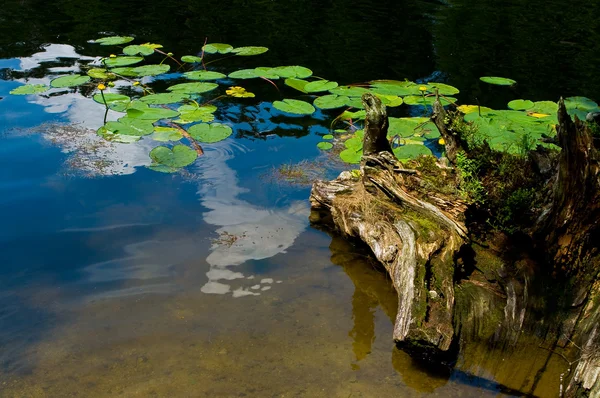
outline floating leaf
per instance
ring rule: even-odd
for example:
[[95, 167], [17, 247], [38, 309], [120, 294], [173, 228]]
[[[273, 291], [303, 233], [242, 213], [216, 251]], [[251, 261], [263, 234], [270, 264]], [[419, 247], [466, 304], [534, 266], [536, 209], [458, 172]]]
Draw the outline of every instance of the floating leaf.
[[332, 144], [329, 142], [319, 142], [317, 145], [318, 148], [322, 150], [330, 150], [332, 147], [333, 149], [333, 144]]
[[149, 165], [148, 164], [147, 168], [154, 171], [158, 172], [167, 173], [174, 173], [178, 171], [180, 169], [171, 167], [157, 163], [153, 163]]
[[20, 86], [10, 91], [9, 93], [15, 95], [23, 95], [38, 94], [46, 91], [50, 88], [46, 85], [42, 84], [28, 84], [26, 85]]
[[403, 104], [403, 102], [402, 98], [397, 96], [391, 95], [376, 94], [381, 100], [383, 104], [387, 106], [388, 107], [395, 107], [399, 106]]
[[346, 105], [350, 107], [361, 109], [364, 109], [364, 105], [362, 102], [362, 101], [361, 97], [357, 97], [355, 96], [353, 97], [348, 97], [348, 100], [346, 101]]
[[556, 115], [558, 111], [558, 105], [556, 102], [550, 101], [536, 101], [538, 102], [534, 102], [533, 106], [528, 109], [528, 110], [532, 112], [548, 114], [552, 115]]
[[110, 121], [106, 123], [104, 127], [106, 128], [109, 133], [123, 135], [142, 136], [152, 134], [154, 127], [151, 121], [140, 119], [134, 119], [127, 117], [123, 117], [116, 121]]
[[104, 101], [106, 101], [107, 106], [112, 110], [119, 112], [124, 112], [131, 101], [131, 99], [127, 96], [119, 94], [108, 93], [104, 93], [104, 100], [101, 92], [93, 96], [94, 101], [104, 105]]
[[198, 82], [196, 83], [183, 83], [174, 85], [167, 88], [167, 90], [178, 93], [189, 94], [198, 94], [206, 92], [213, 90], [219, 86], [215, 83], [204, 83]]
[[393, 149], [394, 154], [398, 159], [403, 160], [413, 159], [421, 155], [433, 155], [430, 149], [424, 145], [416, 144], [407, 144]]
[[221, 43], [210, 43], [203, 46], [203, 49], [205, 53], [213, 54], [217, 53], [224, 54], [230, 53], [233, 49], [232, 45]]
[[371, 91], [378, 94], [391, 95], [401, 96], [414, 95], [420, 94], [419, 87], [416, 83], [408, 81], [380, 80], [370, 82], [372, 84]]
[[264, 53], [268, 51], [268, 47], [252, 46], [247, 46], [245, 47], [241, 47], [235, 48], [230, 52], [232, 52], [237, 55], [242, 56], [247, 56], [258, 55]]
[[499, 85], [510, 86], [516, 84], [516, 81], [508, 78], [498, 77], [486, 76], [484, 77], [480, 77], [480, 80], [486, 83], [495, 85]]
[[307, 83], [304, 87], [304, 90], [308, 93], [327, 91], [335, 88], [339, 85], [337, 84], [339, 83], [326, 80], [319, 80], [311, 82]]
[[436, 88], [437, 89], [439, 94], [445, 96], [458, 94], [461, 91], [455, 87], [443, 83], [429, 82], [426, 86], [428, 87], [428, 91], [435, 93]]
[[149, 107], [146, 103], [139, 101], [132, 101], [127, 110], [127, 117], [132, 119], [136, 118], [146, 120], [159, 121], [157, 120], [172, 118], [178, 116], [180, 113], [171, 109], [161, 108], [157, 108]]
[[150, 55], [154, 53], [154, 49], [152, 47], [143, 45], [128, 45], [130, 46], [126, 46], [123, 50], [123, 53], [127, 55], [141, 55], [146, 56]]
[[526, 110], [531, 108], [534, 106], [534, 102], [529, 100], [517, 99], [518, 100], [513, 100], [508, 103], [508, 107], [511, 109], [516, 110]]
[[188, 72], [184, 73], [184, 76], [189, 79], [194, 80], [213, 80], [222, 79], [227, 77], [226, 75], [218, 72], [201, 70], [200, 71], [196, 71]]
[[121, 56], [113, 58], [106, 58], [103, 60], [104, 64], [108, 67], [114, 67], [125, 66], [135, 64], [140, 62], [144, 60], [144, 57], [134, 56]]
[[389, 117], [388, 137], [392, 137], [397, 135], [404, 138], [413, 136], [416, 132], [416, 130], [420, 125], [424, 125], [430, 119], [423, 117], [401, 118]]
[[284, 82], [287, 86], [291, 87], [299, 91], [306, 93], [305, 89], [303, 88], [309, 83], [306, 81], [294, 78], [286, 78]]
[[591, 99], [584, 97], [578, 96], [576, 97], [569, 97], [564, 99], [565, 107], [568, 109], [577, 109], [589, 112], [598, 110], [598, 104]]
[[282, 101], [274, 101], [273, 106], [277, 109], [284, 112], [301, 115], [310, 115], [315, 112], [315, 108], [310, 104], [304, 101], [297, 100], [291, 99], [285, 99]]
[[179, 129], [171, 127], [154, 127], [154, 133], [149, 137], [156, 141], [164, 142], [171, 141], [179, 141], [183, 136], [179, 130]]
[[240, 79], [258, 78], [259, 77], [254, 69], [243, 69], [230, 73], [228, 76], [229, 78]]
[[197, 56], [187, 55], [181, 57], [181, 61], [188, 63], [198, 63], [202, 62], [202, 58]]
[[109, 73], [106, 69], [100, 68], [92, 68], [87, 71], [87, 75], [91, 77], [92, 78], [106, 80], [114, 79], [115, 77], [114, 73]]
[[340, 116], [341, 119], [348, 120], [356, 119], [360, 120], [365, 119], [366, 115], [366, 111], [362, 110], [354, 112], [348, 111], [344, 111]]
[[340, 155], [341, 160], [347, 163], [353, 164], [357, 164], [360, 163], [363, 154], [362, 149], [358, 150], [348, 148], [342, 151], [341, 151], [339, 157]]
[[140, 98], [139, 100], [144, 102], [148, 104], [153, 104], [157, 105], [177, 103], [189, 98], [189, 95], [181, 92], [176, 92], [174, 93], [169, 93], [153, 94]]
[[296, 78], [303, 79], [312, 76], [313, 72], [309, 69], [305, 67], [295, 65], [297, 66], [283, 66], [271, 68], [273, 72], [283, 78]]
[[153, 161], [162, 165], [173, 168], [179, 168], [187, 166], [193, 163], [197, 158], [198, 154], [193, 150], [187, 146], [179, 144], [170, 149], [170, 148], [163, 146], [159, 146], [155, 148], [150, 152], [150, 156]]
[[137, 67], [131, 69], [131, 72], [136, 74], [136, 76], [153, 76], [165, 73], [170, 70], [170, 66], [166, 64], [154, 64], [150, 65], [146, 65]]
[[116, 134], [109, 130], [106, 126], [101, 126], [97, 131], [97, 135], [98, 135], [108, 141], [122, 143], [130, 143], [135, 142], [140, 140], [141, 136], [129, 135]]
[[[405, 104], [415, 106], [428, 106], [426, 105], [432, 106], [435, 101], [435, 96], [407, 96], [403, 98]], [[440, 97], [440, 101], [443, 106], [456, 102], [456, 98], [450, 97]]]
[[180, 119], [174, 120], [175, 123], [184, 124], [200, 121], [205, 122], [209, 122], [214, 120], [214, 113], [218, 108], [212, 105], [199, 106], [195, 104], [187, 104], [179, 107], [178, 111], [180, 115]]
[[313, 103], [317, 107], [323, 109], [332, 109], [341, 107], [345, 106], [349, 99], [349, 97], [345, 96], [341, 96], [330, 94], [316, 98]]
[[213, 143], [221, 141], [227, 138], [232, 134], [232, 130], [230, 126], [223, 124], [217, 123], [209, 124], [203, 123], [191, 126], [188, 131], [191, 136], [195, 139], [202, 142], [209, 143]]
[[90, 76], [76, 75], [68, 75], [53, 79], [50, 83], [51, 87], [60, 88], [72, 87], [81, 85], [86, 83], [91, 80]]
[[112, 69], [111, 68], [111, 72], [118, 75], [129, 77], [135, 77], [139, 76], [133, 71], [134, 67], [117, 67]]
[[474, 112], [479, 112], [483, 114], [492, 111], [492, 109], [487, 107], [482, 107], [478, 105], [462, 105], [457, 107], [457, 109], [461, 112], [465, 114], [468, 114]]
[[344, 95], [350, 97], [354, 96], [356, 97], [360, 97], [365, 93], [369, 92], [369, 90], [365, 88], [361, 87], [353, 86], [340, 86], [329, 90], [330, 93], [340, 95]]
[[133, 37], [125, 36], [111, 36], [109, 37], [105, 37], [94, 40], [93, 42], [102, 45], [118, 45], [127, 43], [133, 41], [134, 39]]
[[325, 134], [327, 135], [322, 136], [322, 139], [326, 140], [330, 140], [334, 138], [334, 136], [330, 134]]
[[257, 67], [256, 69], [255, 67], [255, 72], [258, 77], [266, 78], [271, 80], [275, 80], [279, 79], [280, 76], [274, 72], [274, 69], [269, 67]]

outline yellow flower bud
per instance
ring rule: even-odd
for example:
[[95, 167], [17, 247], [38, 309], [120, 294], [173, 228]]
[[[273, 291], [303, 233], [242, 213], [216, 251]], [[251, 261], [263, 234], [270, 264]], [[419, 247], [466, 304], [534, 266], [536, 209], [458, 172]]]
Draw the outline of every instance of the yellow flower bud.
[[115, 86], [114, 82], [109, 82], [107, 83], [108, 87], [114, 87]]
[[445, 145], [445, 140], [442, 138], [440, 138], [438, 142], [440, 145]]
[[98, 84], [97, 88], [100, 90], [105, 90], [106, 88], [107, 87], [103, 84], [102, 83]]
[[172, 54], [174, 53], [170, 52], [166, 54], [171, 57], [174, 55]]
[[423, 92], [426, 91], [427, 91], [427, 87], [425, 86], [419, 86], [419, 90]]
[[134, 81], [133, 84], [133, 86], [137, 86], [140, 85], [140, 82], [138, 81]]
[[110, 54], [109, 57], [111, 58], [115, 58], [118, 57], [114, 54]]

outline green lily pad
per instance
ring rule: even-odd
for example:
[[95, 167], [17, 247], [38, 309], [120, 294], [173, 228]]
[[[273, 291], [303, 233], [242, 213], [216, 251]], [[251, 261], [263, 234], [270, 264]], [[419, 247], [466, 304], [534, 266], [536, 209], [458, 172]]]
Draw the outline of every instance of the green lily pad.
[[433, 155], [430, 149], [424, 145], [416, 144], [408, 144], [393, 149], [394, 155], [400, 160], [406, 160], [413, 159], [421, 155]]
[[391, 95], [402, 96], [413, 95], [417, 95], [420, 93], [419, 89], [419, 85], [413, 82], [407, 81], [383, 80], [371, 81], [371, 91], [378, 94]]
[[325, 134], [327, 135], [322, 136], [322, 139], [326, 140], [330, 140], [334, 139], [334, 136], [330, 134]]
[[104, 101], [106, 101], [106, 105], [112, 110], [119, 112], [125, 112], [126, 109], [131, 101], [129, 97], [125, 95], [110, 93], [104, 93], [104, 100], [101, 93], [98, 93], [93, 96], [94, 101], [104, 105]]
[[97, 131], [97, 135], [108, 141], [120, 143], [130, 143], [138, 141], [141, 139], [141, 136], [129, 135], [118, 134], [111, 131], [105, 126], [101, 126]]
[[459, 93], [460, 91], [459, 89], [450, 85], [442, 83], [430, 82], [425, 85], [428, 87], [428, 91], [435, 93], [436, 88], [437, 89], [439, 94], [444, 96], [455, 95]]
[[112, 58], [106, 58], [103, 60], [104, 64], [108, 67], [115, 67], [126, 66], [138, 63], [144, 60], [144, 57], [134, 56], [119, 56]]
[[269, 67], [258, 67], [254, 69], [255, 72], [258, 77], [266, 78], [272, 80], [276, 80], [280, 78], [280, 76], [274, 72], [274, 69]]
[[166, 119], [176, 117], [180, 113], [171, 109], [161, 108], [157, 108], [149, 107], [146, 103], [139, 101], [132, 101], [127, 110], [127, 117], [133, 119], [139, 119], [157, 121], [162, 119]]
[[[435, 96], [407, 96], [403, 98], [405, 104], [415, 106], [432, 106], [435, 101]], [[443, 106], [448, 105], [452, 103], [456, 102], [456, 98], [450, 97], [440, 97], [440, 101]]]
[[153, 161], [162, 165], [173, 168], [179, 168], [187, 166], [193, 163], [197, 159], [198, 153], [186, 145], [177, 144], [172, 149], [164, 146], [159, 146], [155, 148], [150, 152], [150, 156]]
[[179, 130], [179, 129], [171, 127], [155, 127], [154, 132], [149, 138], [153, 139], [153, 140], [161, 142], [174, 141], [179, 141], [183, 136]]
[[556, 102], [550, 101], [536, 101], [538, 102], [534, 102], [533, 106], [528, 109], [529, 111], [539, 113], [552, 115], [556, 115], [558, 111], [558, 105]]
[[136, 76], [153, 76], [166, 73], [170, 70], [170, 66], [166, 64], [153, 64], [151, 65], [147, 65], [131, 68], [131, 72], [135, 73]]
[[167, 173], [174, 173], [180, 170], [178, 169], [180, 168], [175, 168], [164, 165], [157, 163], [153, 163], [149, 165], [148, 164], [147, 168], [154, 171], [158, 172]]
[[46, 85], [42, 84], [28, 84], [26, 85], [20, 86], [10, 91], [9, 93], [15, 95], [23, 95], [38, 94], [46, 91], [50, 88]]
[[106, 80], [110, 80], [115, 78], [115, 77], [114, 73], [109, 72], [105, 69], [101, 68], [92, 68], [87, 71], [87, 75], [91, 77], [92, 78]]
[[183, 62], [190, 63], [198, 63], [202, 62], [202, 58], [197, 56], [187, 55], [181, 57], [181, 61]]
[[359, 109], [364, 109], [364, 105], [362, 102], [362, 101], [361, 97], [352, 96], [347, 98], [349, 99], [346, 101], [346, 105], [349, 107], [351, 107]]
[[598, 104], [591, 99], [584, 97], [579, 96], [575, 97], [569, 97], [564, 99], [565, 107], [568, 109], [578, 109], [584, 111], [590, 112], [598, 110]]
[[342, 151], [341, 151], [339, 157], [340, 155], [341, 160], [347, 163], [352, 164], [356, 164], [360, 163], [362, 156], [363, 152], [362, 149], [358, 150], [348, 148]]
[[249, 56], [258, 55], [264, 53], [268, 51], [268, 47], [254, 46], [245, 46], [247, 47], [242, 47], [234, 48], [231, 52], [237, 55], [242, 56]]
[[50, 83], [51, 87], [58, 88], [62, 88], [78, 86], [86, 83], [91, 80], [90, 76], [76, 75], [68, 75], [53, 79]]
[[500, 77], [484, 76], [486, 77], [480, 77], [480, 80], [486, 83], [496, 85], [510, 86], [515, 84], [518, 83], [514, 80], [508, 78]]
[[271, 68], [273, 72], [283, 78], [295, 78], [302, 79], [310, 77], [313, 73], [312, 70], [302, 66], [294, 65], [296, 66], [283, 66]]
[[319, 80], [311, 82], [308, 83], [304, 86], [304, 90], [308, 93], [320, 92], [324, 91], [328, 91], [337, 87], [339, 83], [326, 80]]
[[130, 46], [126, 46], [123, 50], [123, 53], [127, 55], [137, 55], [148, 56], [153, 54], [154, 53], [154, 49], [153, 48], [149, 46], [139, 45], [128, 45]]
[[138, 77], [137, 73], [133, 72], [134, 67], [117, 67], [110, 70], [114, 74], [127, 77]]
[[417, 128], [421, 125], [426, 123], [430, 119], [423, 117], [401, 118], [389, 117], [388, 137], [392, 137], [397, 135], [401, 137], [405, 138], [413, 136], [417, 133]]
[[291, 99], [285, 99], [282, 101], [274, 101], [273, 106], [277, 109], [284, 112], [293, 114], [302, 115], [310, 115], [315, 112], [316, 109], [310, 104], [304, 101]]
[[206, 122], [210, 122], [214, 120], [214, 113], [217, 109], [217, 107], [212, 105], [198, 106], [195, 104], [187, 104], [179, 107], [178, 111], [180, 114], [180, 118], [174, 121], [175, 123], [182, 124], [186, 124], [199, 121]]
[[202, 142], [209, 143], [213, 143], [221, 141], [227, 138], [232, 134], [232, 130], [230, 126], [224, 124], [216, 123], [209, 124], [205, 123], [202, 123], [191, 126], [188, 130], [189, 134], [195, 139]]
[[319, 142], [317, 145], [318, 148], [322, 150], [329, 150], [333, 148], [333, 144], [332, 144], [329, 142]]
[[110, 121], [106, 123], [104, 127], [108, 130], [107, 131], [113, 134], [125, 135], [140, 136], [150, 135], [154, 131], [154, 127], [151, 121], [140, 119], [133, 119], [126, 116], [121, 118], [117, 121]]
[[196, 71], [188, 72], [184, 73], [184, 76], [189, 79], [194, 80], [215, 80], [222, 79], [227, 77], [226, 75], [218, 72], [201, 70], [200, 71]]
[[125, 36], [111, 36], [109, 37], [105, 37], [94, 40], [93, 42], [102, 45], [118, 45], [127, 43], [133, 41], [134, 39], [133, 37]]
[[295, 78], [286, 78], [284, 82], [284, 84], [295, 89], [304, 93], [307, 93], [306, 89], [305, 91], [305, 87], [308, 83], [307, 81]]
[[259, 77], [255, 70], [253, 69], [243, 69], [231, 73], [227, 76], [230, 78], [239, 79], [244, 79], [257, 78]]
[[224, 54], [230, 53], [233, 49], [233, 46], [229, 45], [230, 44], [218, 43], [210, 43], [203, 46], [204, 53], [213, 54], [217, 53]]
[[517, 99], [518, 100], [513, 100], [508, 103], [508, 107], [511, 109], [516, 110], [526, 110], [531, 108], [534, 106], [534, 102], [529, 100]]
[[184, 93], [178, 92], [168, 93], [153, 94], [146, 96], [140, 98], [139, 100], [144, 102], [148, 104], [153, 104], [157, 105], [177, 103], [189, 98], [189, 95]]
[[316, 98], [313, 103], [317, 107], [323, 109], [333, 109], [343, 107], [345, 106], [349, 99], [349, 97], [345, 96], [341, 96], [330, 94]]
[[403, 100], [401, 97], [393, 95], [376, 94], [380, 99], [385, 106], [390, 107], [395, 107], [399, 106], [403, 104]]
[[196, 83], [183, 83], [174, 85], [167, 88], [167, 90], [178, 93], [189, 94], [198, 94], [206, 92], [213, 90], [219, 86], [215, 83], [194, 82]]
[[365, 88], [361, 87], [353, 86], [340, 86], [329, 90], [330, 94], [344, 95], [350, 97], [360, 97], [365, 93], [369, 92], [369, 90]]

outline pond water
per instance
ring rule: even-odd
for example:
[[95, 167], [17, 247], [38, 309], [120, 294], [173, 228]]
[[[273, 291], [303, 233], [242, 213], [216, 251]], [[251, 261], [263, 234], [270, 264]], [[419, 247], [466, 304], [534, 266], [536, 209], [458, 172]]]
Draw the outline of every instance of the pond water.
[[[251, 1], [87, 2], [8, 0], [0, 13], [0, 380], [0, 397], [132, 396], [183, 397], [281, 396], [332, 397], [443, 396], [556, 396], [566, 363], [543, 348], [513, 349], [486, 344], [466, 345], [456, 364], [433, 366], [396, 349], [390, 337], [398, 300], [390, 282], [363, 249], [308, 224], [310, 184], [289, 184], [277, 177], [276, 168], [306, 160], [310, 176], [331, 177], [347, 166], [315, 147], [337, 113], [319, 111], [311, 118], [281, 118], [269, 104], [281, 96], [262, 81], [244, 84], [258, 95], [243, 107], [230, 106], [216, 117], [234, 128], [234, 134], [226, 140], [204, 146], [205, 154], [183, 172], [168, 175], [149, 170], [148, 151], [159, 143], [144, 139], [132, 145], [99, 141], [94, 131], [103, 124], [104, 109], [90, 98], [93, 90], [67, 90], [45, 96], [12, 96], [9, 91], [25, 83], [48, 83], [52, 77], [75, 69], [107, 51], [87, 41], [108, 34], [135, 35], [138, 42], [158, 42], [177, 55], [198, 54], [207, 36], [211, 42], [266, 46], [271, 50], [260, 56], [226, 61], [229, 69], [263, 65], [305, 65], [320, 76], [346, 84], [380, 78], [439, 79], [461, 88], [460, 101], [502, 107], [510, 99], [555, 100], [560, 96], [581, 95], [599, 99], [600, 80], [595, 67], [600, 62], [600, 4], [568, 6], [556, 1], [505, 2], [427, 1]], [[487, 86], [477, 80], [482, 75], [507, 76], [520, 82], [512, 89]]]

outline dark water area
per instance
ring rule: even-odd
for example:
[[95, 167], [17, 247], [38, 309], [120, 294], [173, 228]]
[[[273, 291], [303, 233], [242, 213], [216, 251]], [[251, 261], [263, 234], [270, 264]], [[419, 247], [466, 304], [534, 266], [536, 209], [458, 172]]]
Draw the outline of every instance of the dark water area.
[[[309, 397], [468, 396], [556, 396], [565, 361], [532, 343], [509, 351], [486, 344], [467, 346], [452, 366], [434, 366], [395, 348], [391, 336], [398, 301], [389, 281], [361, 248], [308, 225], [309, 185], [290, 185], [272, 178], [274, 168], [307, 160], [314, 163], [318, 175], [329, 178], [346, 167], [315, 148], [336, 113], [319, 111], [311, 118], [284, 120], [273, 114], [268, 102], [279, 98], [260, 81], [244, 84], [261, 97], [244, 108], [229, 107], [217, 120], [232, 125], [235, 134], [225, 141], [205, 146], [205, 154], [183, 173], [171, 175], [147, 170], [149, 149], [159, 144], [146, 139], [130, 145], [99, 142], [93, 132], [102, 124], [103, 110], [87, 93], [71, 91], [43, 96], [11, 96], [9, 91], [24, 83], [43, 83], [112, 50], [87, 42], [106, 34], [135, 35], [137, 43], [156, 42], [177, 55], [198, 54], [205, 41], [270, 47], [268, 54], [226, 61], [228, 70], [267, 65], [304, 65], [316, 75], [345, 84], [378, 79], [434, 79], [460, 87], [459, 101], [503, 108], [511, 99], [556, 100], [561, 96], [580, 95], [599, 100], [600, 2], [516, 1], [414, 1], [172, 1], [8, 1], [2, 2], [0, 15], [0, 397], [150, 397], [304, 396]], [[488, 86], [478, 80], [483, 75], [505, 76], [519, 81], [514, 88]]]

